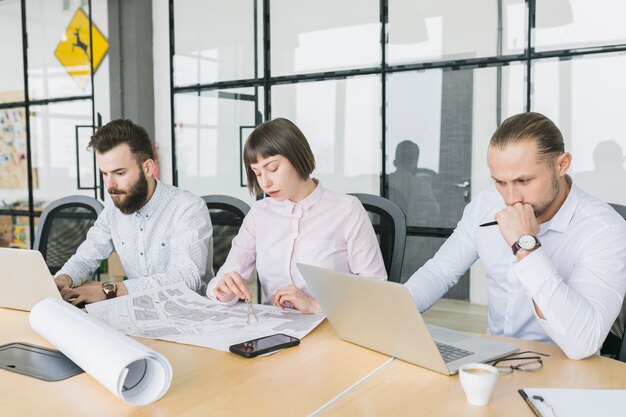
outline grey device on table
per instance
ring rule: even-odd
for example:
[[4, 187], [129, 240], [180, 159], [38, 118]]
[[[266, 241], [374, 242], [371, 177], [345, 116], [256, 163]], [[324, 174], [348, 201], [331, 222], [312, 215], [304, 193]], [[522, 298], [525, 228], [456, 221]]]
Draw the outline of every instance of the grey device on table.
[[510, 354], [519, 349], [515, 346], [479, 337], [470, 336], [437, 326], [426, 325], [405, 286], [394, 282], [383, 281], [298, 263], [297, 265], [306, 282], [338, 336], [345, 340], [431, 370], [448, 375], [457, 373], [460, 366], [473, 362], [486, 362]]
[[29, 311], [40, 301], [48, 297], [62, 299], [43, 257], [40, 252], [32, 250], [5, 248], [0, 248], [0, 282], [2, 286], [0, 293], [0, 307]]

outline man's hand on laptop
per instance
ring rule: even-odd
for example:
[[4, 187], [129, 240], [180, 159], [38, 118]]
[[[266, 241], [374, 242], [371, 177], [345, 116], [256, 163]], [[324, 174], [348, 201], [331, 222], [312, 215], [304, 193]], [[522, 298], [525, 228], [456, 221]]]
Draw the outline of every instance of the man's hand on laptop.
[[62, 274], [54, 278], [55, 283], [59, 291], [63, 296], [63, 290], [69, 291], [71, 288], [73, 284], [72, 280], [70, 276], [66, 274]]
[[[79, 287], [69, 289], [66, 294], [62, 294], [63, 299], [74, 305], [83, 304], [87, 304], [105, 300], [106, 299], [106, 295], [100, 282], [92, 281], [88, 281]], [[123, 282], [116, 282], [117, 289], [116, 296], [121, 296], [128, 295], [128, 290]]]

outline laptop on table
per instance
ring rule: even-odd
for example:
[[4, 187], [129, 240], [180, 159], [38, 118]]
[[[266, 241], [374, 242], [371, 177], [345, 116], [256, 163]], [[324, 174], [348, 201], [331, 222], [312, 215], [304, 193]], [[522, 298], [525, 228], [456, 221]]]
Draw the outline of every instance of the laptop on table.
[[460, 366], [473, 362], [487, 362], [517, 351], [518, 347], [482, 338], [470, 336], [437, 326], [426, 325], [405, 286], [394, 282], [383, 281], [302, 264], [297, 264], [302, 275], [321, 307], [334, 330], [342, 339], [440, 373], [448, 375], [457, 373]]
[[0, 307], [29, 311], [40, 301], [48, 297], [62, 299], [43, 257], [39, 251], [31, 250], [4, 248], [0, 248], [0, 284], [3, 288], [0, 292]]

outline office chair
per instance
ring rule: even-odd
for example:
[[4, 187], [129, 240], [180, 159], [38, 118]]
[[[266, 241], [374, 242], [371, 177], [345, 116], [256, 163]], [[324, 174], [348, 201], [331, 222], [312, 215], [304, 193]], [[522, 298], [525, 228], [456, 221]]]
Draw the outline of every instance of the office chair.
[[58, 199], [50, 203], [43, 211], [40, 217], [36, 233], [33, 249], [40, 251], [44, 258], [51, 274], [58, 272], [69, 258], [73, 255], [86, 238], [88, 232], [95, 222], [98, 216], [104, 208], [101, 202], [91, 197], [78, 195], [73, 195]]
[[[619, 314], [611, 328], [609, 333], [606, 338], [601, 349], [601, 354], [610, 357], [626, 362], [626, 342], [625, 338], [626, 316], [626, 297], [624, 300]], [[626, 206], [618, 204], [610, 203], [609, 204], [626, 220]]]
[[[230, 250], [232, 240], [237, 234], [242, 224], [244, 218], [250, 210], [250, 206], [245, 202], [234, 197], [223, 195], [208, 195], [201, 197], [205, 202], [210, 213], [213, 230], [213, 242], [214, 246], [213, 257], [213, 268], [216, 273], [224, 263]], [[260, 303], [262, 289], [257, 280], [257, 296]]]
[[378, 237], [380, 247], [389, 281], [397, 282], [401, 282], [401, 275], [406, 239], [406, 218], [405, 214], [400, 207], [393, 202], [385, 198], [376, 195], [359, 193], [352, 193], [362, 204], [369, 214], [375, 231]]

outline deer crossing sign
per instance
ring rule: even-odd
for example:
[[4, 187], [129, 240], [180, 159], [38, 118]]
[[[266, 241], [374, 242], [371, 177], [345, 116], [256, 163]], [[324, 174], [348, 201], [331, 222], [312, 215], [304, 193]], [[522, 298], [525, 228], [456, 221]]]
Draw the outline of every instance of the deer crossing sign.
[[95, 73], [106, 55], [108, 50], [108, 41], [96, 25], [92, 21], [92, 28], [91, 41], [89, 29], [90, 24], [88, 15], [79, 7], [67, 27], [62, 39], [57, 46], [54, 52], [55, 56], [68, 73], [80, 87], [84, 90], [89, 83], [91, 74], [90, 67], [91, 55], [93, 55], [93, 73]]

